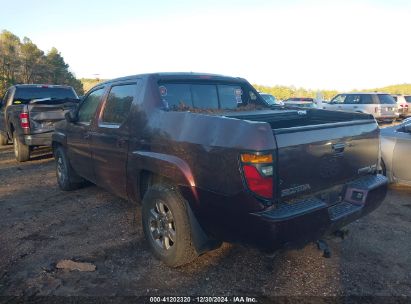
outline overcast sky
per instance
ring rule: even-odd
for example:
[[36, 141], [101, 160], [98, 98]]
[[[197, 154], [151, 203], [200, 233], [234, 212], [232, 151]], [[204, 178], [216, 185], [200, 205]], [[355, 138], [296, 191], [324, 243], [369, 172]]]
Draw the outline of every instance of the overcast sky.
[[27, 0], [11, 1], [0, 0], [1, 13], [0, 28], [9, 30], [22, 38], [26, 35], [44, 51], [54, 46], [59, 50], [77, 77], [90, 77], [110, 78], [147, 72], [170, 71], [188, 71], [218, 73], [233, 76], [241, 76], [253, 83], [265, 85], [290, 85], [314, 89], [335, 89], [344, 90], [380, 87], [386, 85], [411, 82], [411, 1], [400, 0], [314, 1], [266, 1], [262, 0], [246, 1], [238, 0], [234, 1], [214, 0], [202, 1], [118, 0], [114, 1], [78, 0]]

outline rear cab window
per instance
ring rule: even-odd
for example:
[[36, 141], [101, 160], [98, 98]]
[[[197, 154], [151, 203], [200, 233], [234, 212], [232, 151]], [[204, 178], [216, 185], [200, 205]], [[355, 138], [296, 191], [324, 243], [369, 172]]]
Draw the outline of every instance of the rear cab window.
[[72, 87], [64, 87], [42, 86], [34, 86], [32, 87], [17, 87], [14, 95], [12, 103], [15, 104], [25, 104], [35, 99], [49, 99], [53, 101], [69, 99], [70, 100], [78, 100], [78, 97]]
[[228, 110], [235, 110], [251, 104], [260, 105], [267, 105], [265, 101], [264, 101], [254, 93], [252, 87], [246, 84], [226, 83], [195, 82], [197, 83], [181, 82], [178, 83], [163, 81], [158, 82], [160, 95], [164, 107], [171, 110], [180, 110], [192, 108], [197, 109]]

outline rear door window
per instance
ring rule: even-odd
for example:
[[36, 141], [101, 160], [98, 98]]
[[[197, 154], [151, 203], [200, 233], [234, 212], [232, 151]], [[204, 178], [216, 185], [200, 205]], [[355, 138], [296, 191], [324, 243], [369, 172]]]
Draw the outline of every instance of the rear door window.
[[378, 94], [379, 100], [381, 105], [382, 104], [396, 104], [396, 102], [392, 96], [388, 94]]
[[86, 124], [90, 124], [94, 116], [98, 106], [104, 93], [104, 88], [100, 88], [93, 91], [85, 97], [85, 98], [81, 104], [78, 113], [78, 122]]
[[105, 104], [103, 112], [101, 121], [108, 124], [121, 125], [125, 121], [128, 116], [136, 91], [137, 85], [133, 83], [133, 84], [116, 85], [111, 88]]
[[372, 104], [374, 103], [372, 97], [372, 95], [366, 94], [365, 94], [361, 96], [361, 104]]

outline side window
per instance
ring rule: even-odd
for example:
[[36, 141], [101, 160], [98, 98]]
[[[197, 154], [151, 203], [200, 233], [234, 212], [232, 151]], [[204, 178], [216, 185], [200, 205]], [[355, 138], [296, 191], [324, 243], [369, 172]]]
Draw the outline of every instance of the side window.
[[372, 95], [366, 94], [367, 95], [362, 95], [361, 98], [361, 104], [372, 104], [374, 103], [372, 97]]
[[116, 85], [111, 88], [105, 104], [104, 111], [102, 115], [101, 122], [109, 124], [121, 125], [126, 119], [129, 113], [137, 88], [137, 84], [134, 83], [132, 84]]
[[359, 104], [360, 102], [360, 95], [350, 94], [351, 95], [347, 95], [346, 100], [345, 98], [344, 104]]
[[339, 104], [345, 103], [344, 102], [346, 98], [346, 95], [342, 94], [341, 94], [339, 95], [338, 95], [332, 99], [330, 103]]
[[81, 104], [78, 113], [78, 122], [87, 123], [85, 124], [90, 124], [95, 114], [97, 108], [104, 93], [104, 88], [100, 88], [96, 90], [87, 95]]

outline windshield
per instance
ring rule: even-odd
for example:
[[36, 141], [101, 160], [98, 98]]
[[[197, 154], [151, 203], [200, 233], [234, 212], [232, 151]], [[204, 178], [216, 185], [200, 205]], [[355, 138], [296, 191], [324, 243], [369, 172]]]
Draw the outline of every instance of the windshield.
[[267, 104], [272, 105], [278, 104], [277, 103], [276, 98], [272, 95], [270, 94], [260, 94], [267, 103]]
[[78, 98], [73, 89], [69, 87], [65, 88], [66, 87], [58, 87], [60, 88], [52, 87], [43, 87], [17, 87], [13, 100], [13, 103], [19, 102], [22, 103], [35, 99], [51, 98], [52, 99], [76, 99]]
[[396, 104], [396, 102], [392, 96], [388, 94], [380, 94], [378, 95], [380, 102], [380, 104]]
[[210, 109], [235, 110], [252, 104], [257, 105], [267, 105], [262, 99], [257, 96], [249, 85], [245, 84], [221, 83], [209, 83], [205, 82], [187, 83], [159, 82], [159, 91], [164, 107], [173, 110], [189, 110], [190, 108], [199, 109]]

